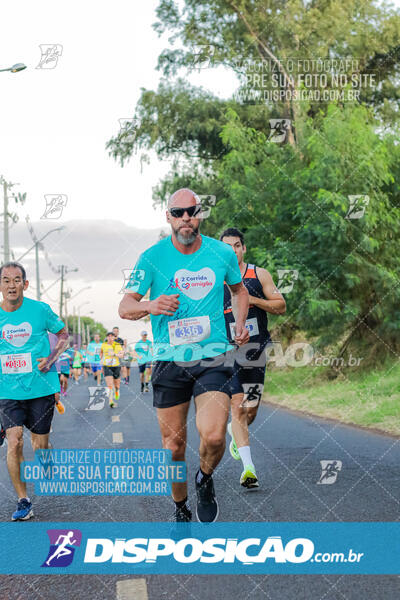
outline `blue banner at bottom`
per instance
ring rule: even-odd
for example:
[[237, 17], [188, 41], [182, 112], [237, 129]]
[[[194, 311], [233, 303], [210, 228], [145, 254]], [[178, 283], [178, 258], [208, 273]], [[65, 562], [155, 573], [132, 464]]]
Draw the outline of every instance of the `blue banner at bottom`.
[[19, 522], [15, 523], [0, 523], [0, 573], [5, 574], [230, 574], [400, 574], [400, 522], [333, 523], [287, 522], [222, 522], [211, 524], [190, 523], [180, 524], [160, 522], [75, 522], [71, 523], [53, 522]]

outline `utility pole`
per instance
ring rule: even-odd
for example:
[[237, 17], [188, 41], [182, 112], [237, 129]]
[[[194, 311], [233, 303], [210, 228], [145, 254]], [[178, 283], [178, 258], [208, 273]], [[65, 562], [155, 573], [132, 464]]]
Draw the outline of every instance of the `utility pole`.
[[[15, 213], [9, 213], [9, 205], [8, 190], [18, 184], [7, 182], [3, 176], [0, 176], [0, 182], [3, 186], [3, 200], [4, 212], [2, 213], [4, 217], [4, 245], [3, 249], [4, 253], [3, 257], [4, 263], [8, 262], [10, 259], [9, 230], [9, 219], [11, 219], [15, 224], [18, 220], [18, 215]], [[22, 194], [20, 193], [16, 194], [14, 193], [10, 195], [16, 203], [24, 204], [26, 197], [26, 193]]]
[[78, 268], [72, 269], [68, 269], [67, 265], [62, 265], [58, 267], [61, 274], [60, 297], [60, 305], [59, 314], [60, 318], [62, 318], [63, 312], [63, 305], [65, 294], [68, 292], [64, 292], [64, 287], [65, 275], [70, 272], [74, 272], [78, 271]]
[[[26, 219], [29, 230], [34, 244], [18, 258], [17, 262], [19, 262], [34, 248], [35, 252], [36, 278], [37, 300], [41, 300], [40, 278], [39, 267], [39, 250], [45, 250], [41, 242], [50, 234], [56, 231], [64, 230], [64, 226], [54, 229], [49, 231], [38, 240], [31, 224], [28, 216]], [[55, 273], [60, 272], [55, 270], [55, 269], [49, 261], [46, 253], [45, 253], [48, 263], [51, 268]], [[46, 291], [52, 287], [55, 282], [52, 283]]]

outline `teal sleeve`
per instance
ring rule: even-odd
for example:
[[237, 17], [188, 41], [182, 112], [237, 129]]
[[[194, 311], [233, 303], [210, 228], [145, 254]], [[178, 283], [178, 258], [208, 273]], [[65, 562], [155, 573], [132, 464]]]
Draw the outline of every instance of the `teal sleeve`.
[[48, 304], [43, 303], [44, 308], [45, 312], [45, 326], [46, 330], [51, 332], [55, 334], [65, 327], [65, 325], [61, 319], [60, 319], [56, 313], [54, 313]]
[[125, 287], [125, 293], [138, 293], [143, 296], [146, 294], [152, 283], [152, 279], [153, 267], [149, 258], [143, 253], [139, 258], [134, 268], [131, 272], [128, 283]]

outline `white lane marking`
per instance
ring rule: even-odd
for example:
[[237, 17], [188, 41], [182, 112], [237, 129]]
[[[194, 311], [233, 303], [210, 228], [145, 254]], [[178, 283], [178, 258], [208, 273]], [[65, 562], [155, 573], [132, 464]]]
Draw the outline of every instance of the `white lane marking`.
[[117, 600], [148, 600], [147, 585], [145, 578], [136, 578], [134, 579], [129, 579], [117, 581], [116, 586]]
[[114, 445], [115, 443], [122, 444], [123, 442], [123, 436], [122, 432], [113, 432], [112, 436]]
[[120, 415], [113, 415], [112, 418], [112, 422], [120, 422]]

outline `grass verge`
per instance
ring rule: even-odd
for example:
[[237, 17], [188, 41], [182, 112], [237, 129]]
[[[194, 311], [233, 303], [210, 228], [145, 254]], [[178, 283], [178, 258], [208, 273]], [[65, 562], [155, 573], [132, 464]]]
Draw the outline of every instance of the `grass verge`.
[[400, 363], [391, 362], [378, 369], [347, 371], [337, 379], [328, 382], [325, 376], [326, 368], [313, 366], [268, 370], [265, 385], [264, 401], [323, 417], [334, 418], [344, 423], [353, 424], [400, 436]]

